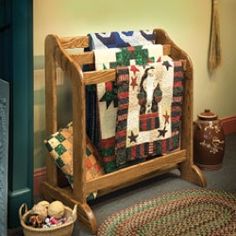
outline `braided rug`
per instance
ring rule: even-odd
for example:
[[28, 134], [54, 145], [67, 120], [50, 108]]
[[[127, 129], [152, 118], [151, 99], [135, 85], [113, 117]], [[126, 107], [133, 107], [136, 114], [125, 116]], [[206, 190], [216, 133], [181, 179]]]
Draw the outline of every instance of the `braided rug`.
[[140, 235], [150, 236], [154, 235], [167, 236], [172, 235], [176, 236], [181, 235], [203, 235], [236, 235], [236, 194], [229, 193], [221, 191], [202, 189], [194, 189], [192, 190], [185, 190], [164, 194], [156, 198], [138, 203], [128, 208], [115, 213], [106, 219], [104, 223], [101, 224], [98, 230], [98, 236], [131, 236]]

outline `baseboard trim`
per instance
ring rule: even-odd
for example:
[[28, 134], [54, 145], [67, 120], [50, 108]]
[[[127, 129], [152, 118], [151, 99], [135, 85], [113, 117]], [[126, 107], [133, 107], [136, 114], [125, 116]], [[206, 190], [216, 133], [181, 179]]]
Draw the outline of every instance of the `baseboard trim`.
[[236, 116], [230, 116], [226, 117], [219, 119], [221, 120], [221, 124], [223, 128], [225, 136], [226, 135], [230, 135], [228, 134], [236, 133]]
[[39, 196], [40, 194], [40, 188], [41, 182], [46, 180], [46, 167], [41, 167], [43, 168], [38, 168], [34, 170], [34, 196]]

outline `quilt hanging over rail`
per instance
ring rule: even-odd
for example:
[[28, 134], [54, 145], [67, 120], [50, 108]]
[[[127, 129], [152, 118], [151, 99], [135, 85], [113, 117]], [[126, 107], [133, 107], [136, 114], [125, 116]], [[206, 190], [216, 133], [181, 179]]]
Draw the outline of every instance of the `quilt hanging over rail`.
[[118, 106], [116, 128], [115, 153], [117, 166], [119, 167], [125, 164], [129, 161], [160, 155], [166, 153], [179, 147], [179, 134], [181, 113], [181, 109], [183, 86], [183, 77], [182, 62], [178, 61], [174, 62], [170, 57], [164, 56], [159, 58], [157, 63], [150, 63], [143, 66], [137, 65], [131, 65], [127, 67], [117, 67], [117, 90]]

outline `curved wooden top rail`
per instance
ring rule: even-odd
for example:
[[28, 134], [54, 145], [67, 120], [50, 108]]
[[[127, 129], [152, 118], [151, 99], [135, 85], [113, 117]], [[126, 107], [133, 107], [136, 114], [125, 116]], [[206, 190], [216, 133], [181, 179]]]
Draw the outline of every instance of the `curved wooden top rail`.
[[46, 37], [45, 44], [45, 48], [46, 48], [50, 47], [51, 52], [54, 58], [60, 67], [65, 71], [70, 72], [74, 71], [78, 73], [80, 78], [82, 78], [82, 70], [79, 64], [74, 61], [72, 57], [67, 53], [65, 49], [61, 43], [60, 38], [56, 35], [49, 35]]

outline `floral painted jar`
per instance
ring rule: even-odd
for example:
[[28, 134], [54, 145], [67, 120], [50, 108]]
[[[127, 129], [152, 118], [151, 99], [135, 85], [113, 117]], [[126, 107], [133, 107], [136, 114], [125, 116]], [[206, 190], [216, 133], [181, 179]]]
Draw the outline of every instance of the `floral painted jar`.
[[209, 109], [204, 109], [206, 110], [198, 115], [198, 119], [195, 123], [194, 128], [194, 161], [196, 165], [203, 169], [210, 170], [216, 170], [221, 168], [223, 160], [225, 147], [225, 139], [223, 129], [219, 120], [216, 114], [212, 113]]

